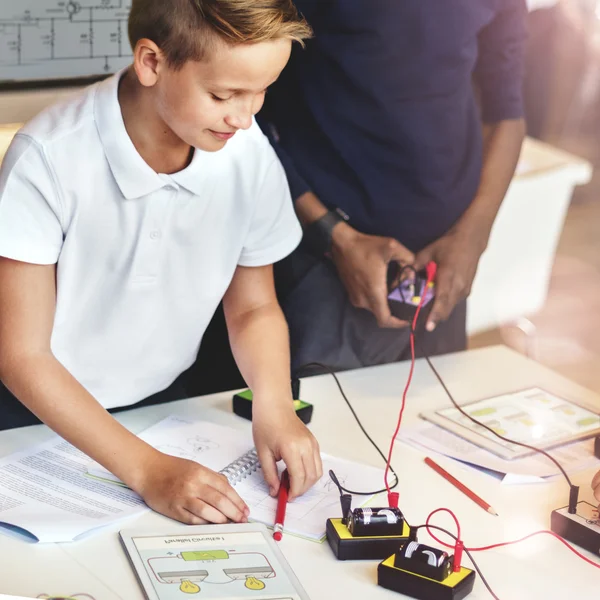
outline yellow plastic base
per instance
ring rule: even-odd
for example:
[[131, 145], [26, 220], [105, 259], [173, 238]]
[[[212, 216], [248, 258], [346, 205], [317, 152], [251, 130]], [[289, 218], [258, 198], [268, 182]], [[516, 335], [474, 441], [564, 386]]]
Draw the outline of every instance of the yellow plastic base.
[[461, 600], [472, 592], [475, 579], [475, 572], [462, 566], [460, 573], [451, 573], [444, 581], [438, 581], [395, 567], [395, 554], [380, 563], [378, 567], [378, 585], [413, 598], [424, 600]]
[[402, 536], [353, 537], [347, 526], [342, 523], [342, 519], [328, 519], [326, 526], [327, 539], [336, 557], [340, 560], [381, 560], [396, 552], [403, 545], [408, 541], [410, 531], [409, 527], [405, 522]]

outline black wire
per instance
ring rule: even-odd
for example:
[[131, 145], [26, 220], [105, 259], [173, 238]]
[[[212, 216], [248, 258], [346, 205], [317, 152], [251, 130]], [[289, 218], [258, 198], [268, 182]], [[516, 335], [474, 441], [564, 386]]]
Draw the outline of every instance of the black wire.
[[475, 424], [485, 429], [503, 441], [528, 449], [543, 455], [552, 461], [558, 468], [566, 480], [570, 488], [574, 487], [567, 473], [557, 460], [547, 452], [534, 446], [529, 445], [525, 443], [516, 441], [501, 435], [491, 428], [475, 419], [461, 408], [454, 399], [442, 378], [432, 363], [428, 355], [424, 353], [423, 355], [431, 369], [442, 386], [448, 397], [454, 406], [462, 415], [466, 417]]
[[[499, 600], [498, 596], [494, 592], [487, 581], [473, 557], [471, 553], [468, 549], [463, 547], [464, 552], [466, 553], [483, 583], [489, 592], [495, 600]], [[459, 541], [458, 537], [447, 530], [441, 527], [434, 525], [428, 524], [430, 525], [425, 524], [412, 527], [411, 525], [410, 529], [416, 531], [420, 529], [427, 528], [434, 529], [442, 532], [454, 539], [455, 541]]]
[[[365, 436], [388, 466], [388, 459], [371, 437], [365, 429], [346, 395], [340, 382], [336, 374], [332, 368], [319, 362], [312, 362], [301, 366], [295, 373], [295, 378], [300, 378], [303, 371], [313, 367], [318, 367], [325, 370], [333, 377], [342, 396], [358, 425]], [[359, 492], [346, 489], [339, 482], [333, 473], [332, 479], [341, 492], [344, 492], [349, 494], [363, 496], [380, 494], [388, 491], [387, 488], [371, 492]], [[416, 281], [418, 274], [415, 268], [411, 265], [404, 265], [398, 274], [400, 281], [405, 271], [411, 271]], [[394, 483], [390, 486], [390, 490], [394, 489], [399, 485], [399, 481], [397, 474], [390, 463], [389, 468], [394, 477]], [[399, 287], [399, 291], [404, 301], [406, 302], [401, 288]]]
[[[350, 402], [346, 395], [336, 374], [331, 367], [318, 362], [312, 362], [304, 365], [297, 370], [295, 376], [300, 377], [301, 372], [313, 367], [318, 367], [327, 371], [333, 377], [342, 396], [361, 430], [365, 436], [373, 446], [387, 465], [388, 459], [365, 429]], [[387, 491], [387, 487], [376, 491], [362, 492], [349, 490], [345, 488], [338, 482], [337, 484], [340, 490], [352, 495], [367, 496], [379, 494]], [[398, 476], [390, 463], [389, 468], [394, 477], [395, 481], [390, 487], [391, 490], [398, 486], [399, 482]]]
[[[534, 446], [508, 438], [496, 432], [495, 430], [474, 418], [462, 409], [460, 405], [456, 402], [441, 376], [433, 364], [430, 358], [423, 349], [423, 356], [453, 405], [460, 413], [476, 425], [485, 429], [500, 439], [508, 443], [531, 450], [544, 456], [554, 463], [566, 480], [570, 488], [574, 487], [567, 473], [560, 463], [551, 455], [547, 452]], [[411, 332], [416, 341], [415, 329], [411, 322]]]
[[[544, 450], [524, 443], [516, 441], [501, 435], [488, 426], [480, 422], [464, 411], [457, 403], [437, 370], [427, 354], [423, 352], [424, 357], [455, 408], [475, 424], [489, 431], [503, 441], [523, 447], [546, 456], [557, 466], [571, 488], [573, 485], [567, 473], [557, 460]], [[318, 362], [311, 362], [300, 367], [296, 372], [296, 377], [301, 377], [301, 372], [312, 367], [318, 367], [328, 372], [334, 379], [341, 394], [362, 432], [385, 462], [387, 466], [389, 461], [365, 429], [346, 395], [336, 374], [331, 367]], [[468, 548], [462, 547], [489, 593], [496, 600], [500, 600], [491, 588]], [[372, 492], [360, 492], [348, 490], [341, 485], [334, 472], [330, 470], [329, 475], [340, 491], [354, 495], [372, 495], [386, 492], [387, 488]], [[435, 525], [427, 524], [411, 527], [415, 531], [424, 528], [429, 528], [441, 531], [455, 540], [459, 541], [457, 536], [445, 529]], [[389, 468], [393, 474], [395, 481], [389, 489], [394, 489], [399, 483], [398, 476], [390, 463]], [[417, 274], [415, 269], [409, 265], [405, 265], [400, 272], [400, 278], [405, 270], [411, 270], [416, 278]], [[415, 328], [411, 322], [411, 334], [416, 339]], [[405, 301], [401, 288], [400, 293]]]

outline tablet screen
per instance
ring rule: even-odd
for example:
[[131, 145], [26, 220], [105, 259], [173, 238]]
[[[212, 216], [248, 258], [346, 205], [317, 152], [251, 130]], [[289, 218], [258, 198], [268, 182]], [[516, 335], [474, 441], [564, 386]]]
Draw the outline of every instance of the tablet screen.
[[[539, 388], [532, 388], [512, 393], [485, 399], [462, 406], [463, 410], [472, 417], [503, 436], [519, 442], [539, 447], [550, 445], [592, 434], [600, 428], [600, 418], [598, 414], [586, 408]], [[476, 425], [454, 407], [434, 411], [438, 416], [476, 432], [480, 435], [508, 449], [518, 449], [515, 445], [500, 439], [484, 428]]]

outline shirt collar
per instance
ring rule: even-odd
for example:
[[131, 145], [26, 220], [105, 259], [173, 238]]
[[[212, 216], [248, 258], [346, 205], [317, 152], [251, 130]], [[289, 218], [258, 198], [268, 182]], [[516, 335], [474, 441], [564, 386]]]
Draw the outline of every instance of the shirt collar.
[[119, 188], [126, 199], [134, 199], [148, 195], [168, 185], [169, 178], [196, 195], [203, 193], [205, 175], [212, 172], [216, 153], [210, 153], [195, 149], [192, 161], [184, 170], [165, 177], [158, 174], [147, 164], [138, 152], [126, 130], [118, 98], [119, 81], [128, 69], [124, 69], [98, 85], [95, 100], [95, 118], [98, 131], [108, 163]]
[[208, 152], [195, 148], [191, 163], [183, 170], [172, 174], [169, 177], [178, 184], [194, 194], [199, 196], [206, 192], [206, 178], [208, 174], [216, 175], [220, 158], [219, 154], [227, 152], [225, 148], [217, 152]]

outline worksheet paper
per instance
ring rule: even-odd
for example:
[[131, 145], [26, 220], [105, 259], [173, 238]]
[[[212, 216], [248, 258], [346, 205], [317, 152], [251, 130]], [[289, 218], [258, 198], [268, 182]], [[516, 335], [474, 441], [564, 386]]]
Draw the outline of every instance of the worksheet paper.
[[[400, 431], [398, 439], [414, 447], [427, 450], [477, 466], [508, 475], [504, 478], [503, 483], [526, 483], [538, 481], [559, 475], [560, 471], [552, 461], [542, 455], [536, 454], [519, 459], [505, 460], [490, 452], [441, 427], [427, 423], [421, 423], [415, 426], [409, 426]], [[573, 472], [595, 468], [600, 470], [600, 460], [594, 457], [594, 440], [590, 439], [569, 444], [547, 451], [569, 472]]]
[[[217, 471], [224, 470], [253, 448], [253, 441], [249, 429], [247, 432], [205, 421], [195, 421], [172, 415], [166, 418], [140, 433], [139, 437], [161, 452], [195, 461]], [[287, 505], [284, 531], [314, 541], [324, 540], [327, 519], [341, 516], [340, 493], [328, 474], [332, 469], [343, 487], [360, 491], [378, 490], [382, 488], [384, 473], [381, 469], [321, 454], [323, 465], [323, 477], [302, 496], [295, 499]], [[268, 487], [264, 479], [262, 470], [258, 467], [241, 478], [231, 480], [232, 485], [251, 510], [249, 520], [273, 526], [278, 500], [270, 496]], [[89, 463], [88, 474], [97, 479], [123, 485], [117, 478], [97, 463]], [[372, 497], [361, 497], [360, 502], [366, 502]], [[285, 466], [281, 461], [278, 466], [281, 473]]]
[[134, 492], [125, 488], [96, 481], [86, 476], [89, 457], [61, 438], [57, 436], [49, 441], [32, 448], [12, 454], [0, 460], [0, 531], [29, 536], [33, 541], [46, 542], [69, 542], [77, 539], [87, 532], [114, 522], [140, 513], [148, 509], [142, 499]]
[[[118, 482], [115, 477], [69, 443], [57, 436], [47, 442], [0, 459], [0, 531], [28, 537], [35, 542], [66, 542], [73, 541], [98, 528], [149, 510], [139, 495]], [[170, 416], [145, 431], [141, 437], [165, 453], [197, 461], [218, 472], [253, 447], [251, 434], [215, 424]], [[380, 469], [322, 455], [324, 475], [311, 489], [288, 505], [284, 531], [313, 540], [323, 540], [325, 533], [326, 518], [341, 516], [339, 492], [329, 476], [329, 470], [333, 469], [342, 484], [352, 489], [365, 490], [380, 489], [384, 472]], [[235, 488], [251, 509], [250, 519], [273, 526], [278, 501], [270, 496], [260, 468], [235, 484]]]

